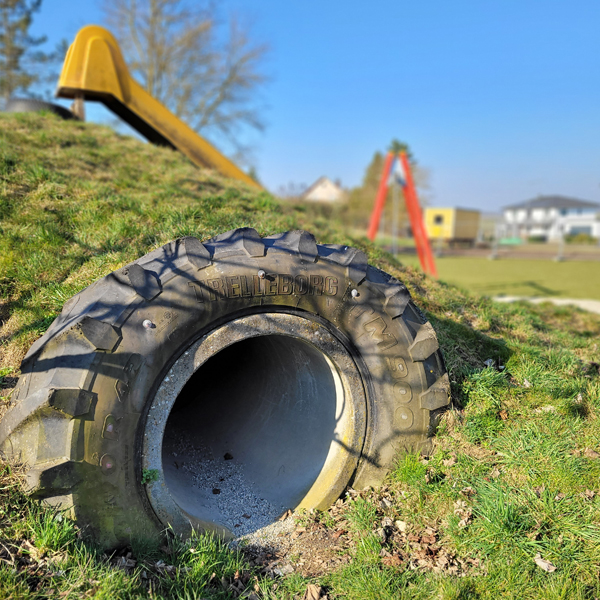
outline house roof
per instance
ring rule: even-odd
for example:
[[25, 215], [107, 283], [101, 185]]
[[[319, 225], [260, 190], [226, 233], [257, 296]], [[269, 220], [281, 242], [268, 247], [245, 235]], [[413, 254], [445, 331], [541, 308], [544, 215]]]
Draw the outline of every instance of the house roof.
[[520, 203], [504, 206], [502, 210], [513, 209], [553, 208], [558, 209], [581, 208], [591, 208], [600, 209], [600, 204], [598, 203], [557, 195], [550, 195], [548, 196], [540, 196]]
[[341, 191], [343, 191], [342, 188], [325, 176], [321, 176], [310, 186], [305, 190], [301, 197], [303, 198], [307, 196], [316, 188], [322, 183], [327, 182], [331, 183], [332, 185], [336, 187]]

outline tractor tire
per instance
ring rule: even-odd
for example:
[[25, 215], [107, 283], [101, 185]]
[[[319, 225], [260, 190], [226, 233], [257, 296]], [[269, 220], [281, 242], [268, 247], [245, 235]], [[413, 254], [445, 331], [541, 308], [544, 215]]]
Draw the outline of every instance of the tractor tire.
[[79, 120], [77, 116], [70, 110], [60, 105], [32, 99], [12, 97], [8, 100], [3, 112], [15, 113], [36, 112], [46, 111], [53, 113], [66, 120]]
[[0, 424], [0, 449], [5, 459], [27, 465], [27, 487], [32, 495], [69, 511], [86, 533], [106, 549], [161, 533], [168, 527], [184, 536], [194, 528], [236, 537], [268, 525], [289, 508], [328, 508], [350, 484], [357, 488], [380, 484], [400, 452], [427, 450], [439, 415], [449, 403], [449, 382], [434, 330], [413, 302], [404, 284], [368, 264], [364, 253], [348, 246], [318, 245], [311, 234], [299, 230], [261, 238], [253, 228], [239, 228], [203, 242], [193, 237], [178, 239], [113, 272], [70, 299], [52, 325], [27, 353], [9, 410]]

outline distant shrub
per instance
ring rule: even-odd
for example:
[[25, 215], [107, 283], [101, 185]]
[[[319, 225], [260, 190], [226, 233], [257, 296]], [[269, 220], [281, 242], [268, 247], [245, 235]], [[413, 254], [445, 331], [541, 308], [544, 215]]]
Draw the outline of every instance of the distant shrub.
[[532, 236], [529, 236], [528, 241], [530, 243], [546, 243], [547, 241], [547, 237], [543, 235], [536, 235]]
[[573, 244], [594, 244], [598, 243], [598, 239], [594, 237], [587, 233], [580, 233], [576, 234], [565, 235], [565, 239], [566, 243]]

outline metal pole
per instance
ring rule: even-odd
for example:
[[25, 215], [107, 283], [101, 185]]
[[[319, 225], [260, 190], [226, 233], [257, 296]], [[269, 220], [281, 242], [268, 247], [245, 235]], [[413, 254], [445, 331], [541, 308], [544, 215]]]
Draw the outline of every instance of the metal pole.
[[79, 118], [81, 121], [85, 121], [85, 112], [84, 95], [81, 93], [76, 93], [74, 98], [74, 102], [72, 103], [71, 110], [75, 116]]
[[492, 244], [492, 251], [489, 257], [490, 260], [494, 260], [498, 259], [498, 252], [499, 238], [500, 236], [499, 231], [500, 227], [496, 222], [495, 227], [494, 236]]
[[443, 240], [441, 236], [437, 239], [436, 243], [436, 247], [435, 256], [438, 257], [442, 257], [443, 251]]
[[398, 246], [397, 242], [398, 234], [399, 206], [399, 202], [398, 183], [396, 178], [394, 175], [393, 180], [392, 196], [393, 202], [392, 229], [391, 233], [392, 235], [392, 253], [395, 258], [398, 253]]
[[555, 259], [556, 261], [561, 262], [565, 260], [564, 251], [564, 244], [565, 242], [564, 237], [565, 233], [565, 229], [561, 223], [559, 226], [559, 234], [560, 232], [558, 253]]

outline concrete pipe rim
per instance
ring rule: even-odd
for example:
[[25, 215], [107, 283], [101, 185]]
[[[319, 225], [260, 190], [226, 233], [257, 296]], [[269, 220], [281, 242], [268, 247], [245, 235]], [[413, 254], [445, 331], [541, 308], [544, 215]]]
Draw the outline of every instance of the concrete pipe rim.
[[[339, 338], [323, 325], [308, 318], [289, 313], [258, 313], [230, 320], [191, 344], [174, 362], [160, 383], [148, 410], [143, 434], [140, 478], [144, 483], [149, 503], [160, 522], [177, 534], [188, 535], [195, 529], [216, 533], [230, 539], [255, 531], [273, 522], [288, 509], [326, 509], [341, 495], [356, 471], [367, 429], [367, 404], [362, 377], [352, 355]], [[262, 517], [250, 520], [246, 513], [239, 515], [245, 501], [255, 507]], [[223, 372], [233, 360], [237, 370], [223, 378]], [[290, 370], [290, 386], [282, 383]], [[235, 446], [236, 452], [224, 451], [228, 444]]]

